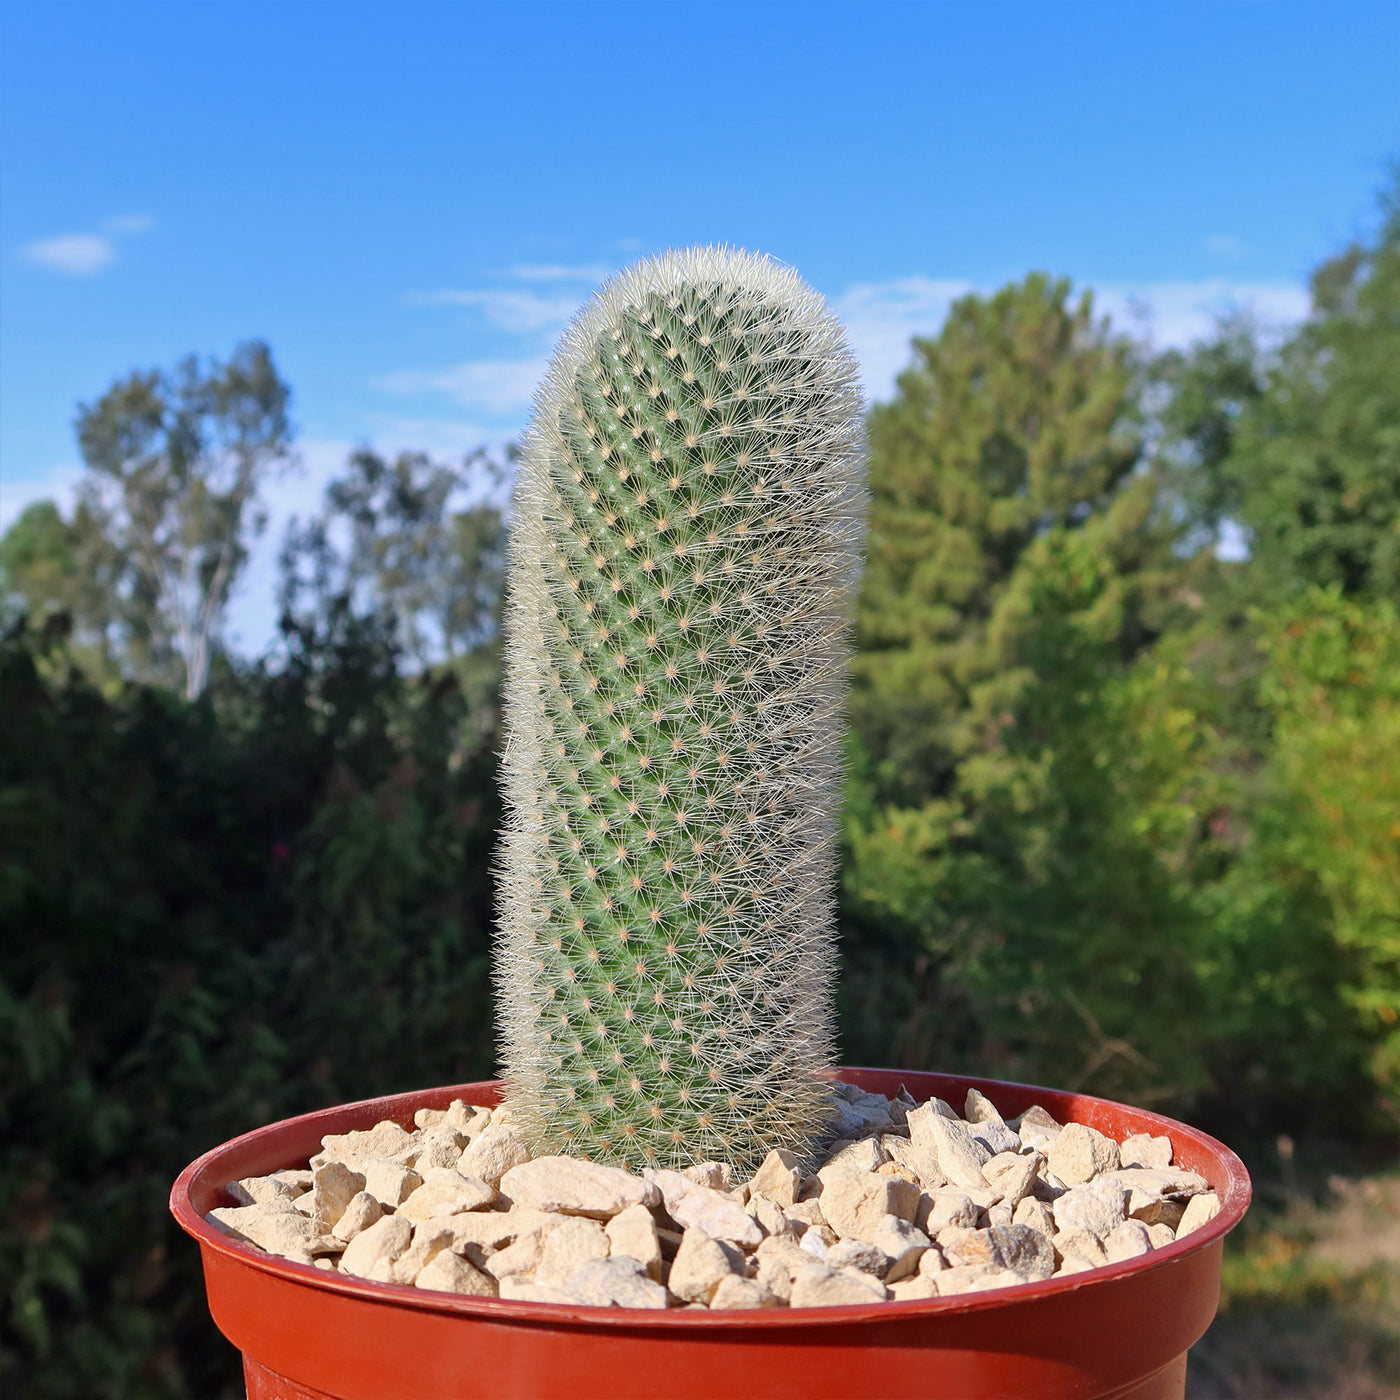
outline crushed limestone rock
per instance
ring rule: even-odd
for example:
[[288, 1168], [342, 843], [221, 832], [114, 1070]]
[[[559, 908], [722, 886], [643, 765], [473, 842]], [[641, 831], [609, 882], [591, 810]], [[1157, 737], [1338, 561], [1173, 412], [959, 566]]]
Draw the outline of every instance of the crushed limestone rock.
[[892, 1100], [840, 1083], [828, 1147], [816, 1163], [775, 1148], [748, 1180], [737, 1180], [729, 1163], [704, 1161], [682, 1171], [644, 1169], [640, 1174], [560, 1155], [532, 1159], [505, 1110], [464, 1104], [416, 1111], [413, 1129], [385, 1120], [366, 1130], [327, 1136], [307, 1165], [227, 1184], [228, 1205], [211, 1210], [209, 1220], [242, 1244], [333, 1273], [475, 1297], [587, 1306], [731, 1310], [910, 1302], [1020, 1285], [1142, 1257], [1200, 1228], [1220, 1211], [1220, 1199], [1203, 1177], [1174, 1164], [1170, 1138], [1136, 1133], [1120, 1143], [1084, 1124], [1060, 1124], [1039, 1105], [1007, 1120], [987, 1096], [969, 1089], [962, 1114], [936, 1097], [921, 1105], [903, 1090]]

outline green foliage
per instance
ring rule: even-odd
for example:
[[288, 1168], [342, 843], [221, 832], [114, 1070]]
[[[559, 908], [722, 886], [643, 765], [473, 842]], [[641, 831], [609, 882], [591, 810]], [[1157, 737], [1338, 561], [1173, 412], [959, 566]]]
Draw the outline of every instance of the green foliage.
[[1240, 418], [1237, 444], [1224, 469], [1238, 498], [1238, 518], [1252, 534], [1252, 566], [1262, 597], [1293, 593], [1312, 585], [1337, 585], [1346, 592], [1400, 598], [1400, 373], [1400, 184], [1398, 180], [1389, 195], [1384, 223], [1373, 246], [1356, 245], [1320, 268], [1313, 278], [1313, 316], [1285, 346], [1260, 396]]
[[959, 769], [959, 789], [972, 825], [961, 845], [959, 894], [971, 936], [961, 975], [985, 1012], [984, 1026], [1021, 1073], [1144, 1101], [1182, 1101], [1203, 1077], [1197, 1049], [1174, 1034], [1181, 1009], [1197, 997], [1189, 944], [1189, 919], [1172, 868], [1193, 838], [1193, 809], [1200, 801], [1193, 761], [1203, 739], [1179, 713], [1145, 713], [1140, 692], [1129, 683], [1114, 684], [1119, 630], [1115, 609], [1101, 610], [1117, 583], [1091, 531], [1053, 532], [1035, 545], [1026, 561], [1030, 606], [1017, 656], [1028, 680], [996, 749], [969, 757]]
[[501, 859], [502, 937], [497, 979], [514, 1113], [538, 1149], [569, 1150], [632, 1164], [684, 1165], [709, 1157], [752, 1168], [774, 1146], [809, 1153], [830, 1114], [832, 898], [842, 689], [864, 501], [864, 456], [854, 364], [827, 307], [793, 274], [751, 255], [697, 249], [640, 264], [609, 287], [570, 328], [539, 401], [517, 488], [507, 624], [507, 823]]
[[149, 634], [143, 622], [146, 602], [138, 590], [124, 588], [128, 571], [124, 557], [109, 538], [100, 519], [87, 502], [79, 500], [69, 521], [50, 500], [37, 502], [27, 508], [0, 539], [0, 626], [22, 619], [35, 629], [56, 628], [68, 635], [70, 654], [98, 684], [112, 684], [120, 678], [122, 659], [149, 650]]
[[329, 632], [290, 634], [282, 663], [227, 678], [198, 706], [157, 690], [132, 687], [106, 698], [25, 629], [0, 646], [0, 701], [7, 737], [0, 749], [0, 925], [7, 933], [0, 984], [0, 1272], [7, 1300], [0, 1321], [0, 1388], [13, 1395], [139, 1397], [235, 1394], [235, 1357], [210, 1331], [195, 1252], [169, 1219], [165, 1197], [180, 1166], [216, 1142], [278, 1117], [350, 1098], [481, 1076], [491, 1065], [488, 860], [498, 816], [494, 771], [450, 673], [401, 680], [393, 651], [374, 628], [342, 612]]
[[1255, 324], [1247, 317], [1236, 315], [1223, 319], [1213, 336], [1188, 351], [1169, 350], [1152, 367], [1156, 393], [1164, 396], [1157, 415], [1163, 455], [1168, 458], [1169, 506], [1182, 526], [1187, 546], [1218, 543], [1224, 521], [1238, 519], [1241, 510], [1240, 483], [1233, 470], [1233, 457], [1241, 416], [1257, 403], [1264, 390], [1264, 367]]
[[1375, 1043], [1372, 1071], [1378, 1084], [1400, 1104], [1400, 615], [1392, 601], [1362, 603], [1343, 598], [1335, 588], [1306, 595], [1291, 609], [1268, 620], [1269, 665], [1262, 683], [1263, 699], [1274, 715], [1276, 742], [1273, 760], [1291, 814], [1283, 844], [1290, 866], [1316, 879], [1348, 972], [1347, 995]]
[[0, 541], [0, 577], [3, 581], [3, 595], [10, 611], [28, 615], [32, 612], [32, 621], [41, 623], [47, 615], [62, 608], [68, 601], [68, 591], [81, 583], [84, 571], [79, 564], [79, 544], [74, 532], [51, 501], [41, 501], [27, 507]]
[[867, 794], [847, 806], [846, 904], [857, 924], [905, 930], [904, 938], [881, 951], [884, 977], [871, 977], [859, 943], [848, 952], [871, 983], [864, 995], [888, 998], [925, 959], [935, 961], [938, 990], [902, 1027], [906, 1039], [895, 1046], [902, 1063], [967, 1062], [989, 1073], [1072, 1086], [1182, 1111], [1227, 1106], [1236, 1131], [1285, 1123], [1297, 1131], [1300, 1099], [1312, 1128], [1339, 1127], [1343, 1103], [1359, 1122], [1347, 1089], [1363, 1079], [1370, 1040], [1349, 1003], [1347, 973], [1322, 891], [1296, 860], [1296, 806], [1241, 715], [1259, 709], [1260, 665], [1236, 667], [1239, 647], [1255, 652], [1257, 631], [1227, 645], [1208, 624], [1173, 633], [1126, 665], [1112, 642], [1085, 625], [1107, 583], [1088, 534], [1050, 536], [1035, 553], [1034, 605], [1018, 656], [1029, 677], [993, 751], [964, 761], [956, 800], [933, 801], [918, 809], [873, 805]]
[[[1088, 531], [1055, 531], [1033, 545], [1022, 565], [1029, 606], [1014, 658], [1022, 673], [1019, 697], [998, 728], [996, 746], [963, 760], [955, 795], [913, 809], [889, 804], [850, 824], [847, 897], [868, 912], [892, 908], [942, 962], [942, 975], [970, 1010], [979, 1035], [971, 1053], [1013, 1075], [1154, 1101], [1180, 1101], [1202, 1078], [1199, 1051], [1175, 1035], [1181, 1007], [1197, 999], [1189, 939], [1189, 915], [1173, 871], [1194, 836], [1188, 803], [1204, 800], [1191, 790], [1196, 749], [1204, 740], [1178, 713], [1145, 714], [1139, 686], [1104, 683], [1119, 667], [1116, 620], [1097, 607], [1115, 588]], [[1171, 1042], [1172, 1056], [1164, 1061], [1154, 1047]]]

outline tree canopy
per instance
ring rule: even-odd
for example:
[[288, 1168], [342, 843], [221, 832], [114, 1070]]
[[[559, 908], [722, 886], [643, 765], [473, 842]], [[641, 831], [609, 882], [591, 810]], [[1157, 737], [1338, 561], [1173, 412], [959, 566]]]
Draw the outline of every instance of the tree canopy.
[[[114, 384], [97, 402], [79, 406], [75, 429], [88, 474], [79, 491], [81, 510], [92, 523], [91, 532], [75, 521], [79, 539], [94, 532], [107, 542], [118, 566], [115, 593], [135, 664], [149, 675], [177, 677], [188, 699], [203, 692], [230, 591], [247, 559], [248, 543], [266, 524], [258, 496], [271, 470], [289, 457], [291, 432], [286, 412], [291, 391], [278, 375], [267, 345], [251, 342], [238, 348], [228, 362], [203, 364], [191, 356], [171, 371], [136, 372]], [[108, 630], [99, 611], [89, 624]]]
[[1312, 278], [1313, 312], [1284, 347], [1263, 389], [1240, 418], [1237, 441], [1223, 466], [1240, 521], [1248, 530], [1254, 571], [1266, 590], [1294, 593], [1312, 585], [1337, 585], [1348, 594], [1400, 598], [1400, 340], [1400, 202], [1390, 197], [1379, 236], [1372, 245], [1357, 244], [1322, 265]]
[[1116, 579], [1109, 598], [1096, 602], [1126, 646], [1138, 645], [1147, 628], [1147, 599], [1136, 577], [1162, 550], [1149, 519], [1153, 502], [1137, 400], [1135, 349], [1095, 316], [1090, 293], [1073, 296], [1069, 282], [1035, 274], [988, 297], [973, 294], [955, 302], [938, 337], [915, 339], [913, 364], [899, 377], [896, 397], [870, 411], [872, 504], [865, 576], [859, 607], [853, 714], [884, 788], [914, 797], [947, 793], [956, 766], [1004, 722], [1025, 678], [1014, 655], [1027, 613], [1027, 583], [1039, 543], [1058, 533], [1090, 532]]
[[[504, 525], [501, 507], [494, 497], [504, 483], [513, 450], [499, 463], [484, 448], [471, 453], [460, 466], [434, 462], [425, 452], [400, 452], [391, 460], [365, 447], [352, 452], [342, 473], [327, 486], [321, 511], [309, 519], [290, 522], [281, 553], [280, 601], [291, 617], [322, 615], [339, 600], [392, 626], [400, 644], [419, 666], [461, 656], [493, 639], [504, 574]], [[470, 505], [460, 502], [464, 490], [478, 498]]]

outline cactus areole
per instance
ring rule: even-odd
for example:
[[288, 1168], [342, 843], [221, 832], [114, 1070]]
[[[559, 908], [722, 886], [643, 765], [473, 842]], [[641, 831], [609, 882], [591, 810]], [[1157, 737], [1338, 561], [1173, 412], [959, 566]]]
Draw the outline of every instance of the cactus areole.
[[719, 1159], [750, 1169], [773, 1147], [809, 1154], [832, 1112], [835, 834], [851, 612], [859, 573], [866, 495], [862, 402], [844, 333], [822, 299], [792, 271], [762, 256], [699, 248], [643, 261], [606, 284], [567, 329], [538, 395], [524, 446], [510, 535], [506, 631], [504, 780], [507, 816], [500, 857], [501, 923], [495, 970], [511, 1109], [535, 1152], [562, 1152], [634, 1168]]

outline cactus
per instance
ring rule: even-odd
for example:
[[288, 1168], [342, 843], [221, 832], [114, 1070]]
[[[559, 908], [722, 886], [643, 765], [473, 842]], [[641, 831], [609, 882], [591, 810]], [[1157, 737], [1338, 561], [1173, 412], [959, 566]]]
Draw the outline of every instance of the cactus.
[[539, 393], [525, 442], [510, 534], [506, 637], [504, 785], [508, 812], [500, 857], [501, 927], [495, 970], [512, 1114], [532, 1147], [636, 1167], [718, 1159], [751, 1168], [774, 1146], [808, 1154], [833, 1111], [827, 1069], [833, 1046], [834, 842], [849, 627], [865, 517], [864, 441], [855, 365], [826, 303], [793, 272], [762, 256], [699, 248], [644, 261], [610, 281], [568, 327]]

